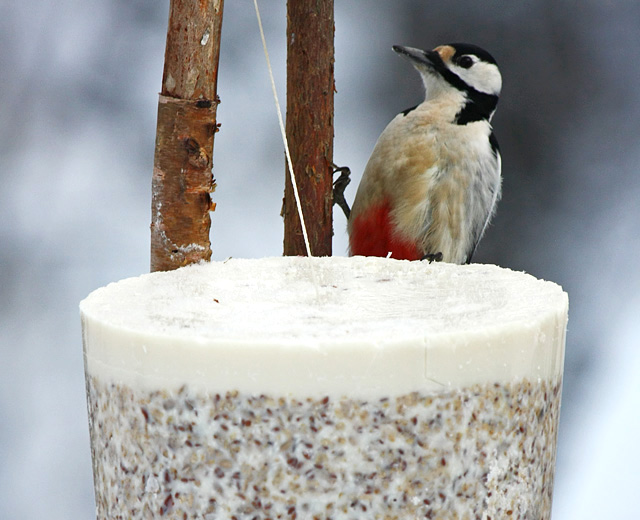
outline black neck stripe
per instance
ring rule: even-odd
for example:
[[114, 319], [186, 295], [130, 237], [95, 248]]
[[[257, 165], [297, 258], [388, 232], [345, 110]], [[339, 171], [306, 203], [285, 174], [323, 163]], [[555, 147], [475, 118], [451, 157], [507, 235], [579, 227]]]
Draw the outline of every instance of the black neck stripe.
[[446, 81], [451, 85], [460, 91], [466, 94], [467, 101], [464, 107], [456, 116], [455, 120], [457, 124], [466, 124], [470, 122], [482, 120], [489, 120], [497, 105], [498, 100], [498, 96], [480, 92], [469, 85], [457, 75], [447, 68], [440, 56], [438, 52], [432, 51], [427, 54], [434, 68], [442, 77]]
[[467, 92], [467, 100], [464, 106], [455, 117], [455, 122], [460, 125], [464, 125], [471, 122], [485, 120], [489, 120], [497, 105], [498, 97], [494, 95], [484, 94], [472, 89], [474, 93]]

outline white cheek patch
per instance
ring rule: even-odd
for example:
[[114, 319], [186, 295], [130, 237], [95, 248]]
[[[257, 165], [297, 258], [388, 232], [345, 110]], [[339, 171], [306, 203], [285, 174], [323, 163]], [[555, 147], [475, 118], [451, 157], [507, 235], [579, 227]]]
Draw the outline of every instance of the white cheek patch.
[[474, 64], [471, 68], [467, 69], [451, 64], [450, 69], [466, 83], [480, 92], [493, 95], [499, 95], [502, 84], [502, 79], [499, 71], [496, 65], [480, 61]]

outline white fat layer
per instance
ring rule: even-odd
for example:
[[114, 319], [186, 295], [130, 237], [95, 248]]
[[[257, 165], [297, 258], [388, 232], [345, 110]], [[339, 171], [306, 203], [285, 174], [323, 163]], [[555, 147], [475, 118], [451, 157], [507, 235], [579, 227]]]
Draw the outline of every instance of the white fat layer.
[[205, 392], [237, 391], [277, 395], [379, 397], [418, 391], [437, 391], [489, 382], [506, 382], [560, 377], [562, 370], [568, 298], [559, 286], [492, 265], [455, 265], [376, 258], [306, 258], [286, 257], [204, 263], [169, 272], [159, 272], [125, 280], [94, 291], [80, 304], [87, 374], [111, 382], [150, 389], [174, 389], [186, 385]]

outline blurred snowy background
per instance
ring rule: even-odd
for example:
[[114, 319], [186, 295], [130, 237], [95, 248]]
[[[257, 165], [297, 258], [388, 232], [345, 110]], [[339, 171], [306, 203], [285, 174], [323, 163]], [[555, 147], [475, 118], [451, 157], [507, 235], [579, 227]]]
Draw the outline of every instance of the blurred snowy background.
[[[336, 163], [351, 166], [355, 178], [347, 193], [352, 201], [357, 182], [378, 134], [397, 112], [417, 103], [422, 95], [419, 76], [390, 50], [393, 43], [429, 48], [445, 42], [470, 41], [488, 49], [500, 63], [505, 85], [494, 123], [503, 153], [504, 197], [475, 261], [496, 263], [560, 283], [569, 292], [571, 305], [554, 505], [554, 519], [638, 519], [640, 411], [640, 75], [640, 3], [636, 1], [524, 2], [336, 0]], [[88, 519], [94, 517], [89, 442], [85, 402], [78, 302], [94, 289], [109, 282], [148, 271], [151, 178], [157, 101], [162, 72], [169, 0], [57, 0], [0, 1], [0, 519]], [[252, 1], [227, 0], [224, 15], [219, 86], [221, 132], [216, 136], [214, 171], [218, 186], [212, 232], [215, 259], [280, 255], [282, 243], [281, 203], [283, 180], [283, 153]], [[281, 99], [285, 99], [285, 1], [261, 0], [263, 16]], [[336, 212], [334, 254], [346, 254], [345, 220]]]

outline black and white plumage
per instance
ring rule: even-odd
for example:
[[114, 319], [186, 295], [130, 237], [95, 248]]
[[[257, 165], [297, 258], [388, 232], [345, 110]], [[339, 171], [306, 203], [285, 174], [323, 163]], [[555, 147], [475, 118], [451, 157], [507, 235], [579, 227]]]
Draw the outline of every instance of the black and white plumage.
[[348, 221], [350, 251], [351, 255], [388, 256], [413, 260], [426, 258], [461, 264], [470, 262], [476, 248], [493, 214], [501, 192], [501, 160], [497, 142], [490, 123], [498, 102], [502, 81], [496, 62], [489, 53], [474, 45], [457, 43], [440, 46], [430, 51], [394, 45], [394, 51], [410, 60], [422, 78], [426, 93], [422, 103], [397, 115], [389, 124], [378, 139], [364, 172]]

